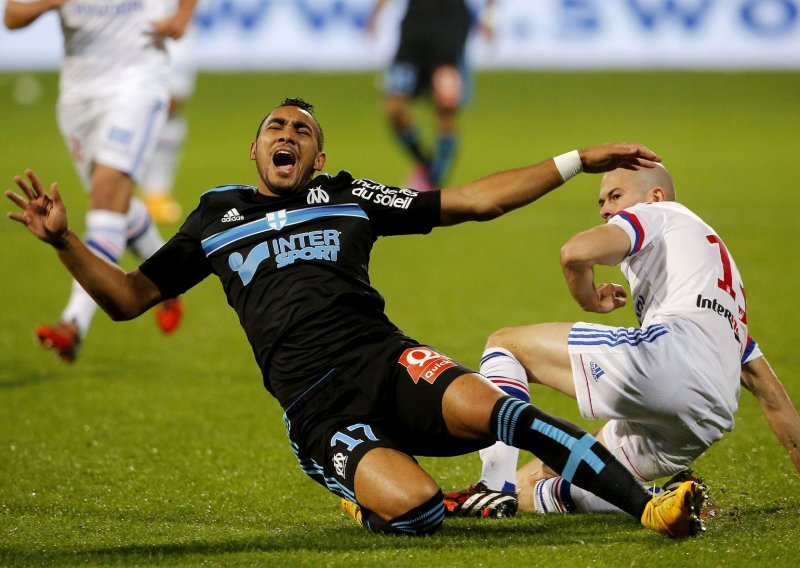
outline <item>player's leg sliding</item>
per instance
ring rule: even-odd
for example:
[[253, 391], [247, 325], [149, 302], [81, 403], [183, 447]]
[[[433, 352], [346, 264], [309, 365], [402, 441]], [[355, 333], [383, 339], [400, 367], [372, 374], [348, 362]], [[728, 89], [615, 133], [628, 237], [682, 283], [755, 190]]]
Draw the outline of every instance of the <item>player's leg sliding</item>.
[[622, 511], [617, 507], [590, 492], [573, 485], [560, 476], [536, 481], [533, 487], [532, 495], [534, 510], [539, 513], [545, 514], [552, 513], [618, 513]]
[[342, 499], [342, 509], [358, 524], [376, 533], [418, 536], [431, 534], [437, 531], [441, 526], [445, 516], [442, 493], [440, 491], [424, 503], [402, 515], [388, 521], [383, 519], [376, 514], [346, 499]]
[[589, 491], [638, 519], [648, 528], [672, 537], [692, 535], [703, 529], [699, 514], [706, 497], [705, 487], [693, 481], [686, 481], [675, 490], [653, 497], [619, 461], [591, 435], [570, 423], [547, 414], [522, 401], [507, 396], [498, 400], [494, 407], [490, 424], [491, 431], [500, 441], [535, 453], [544, 463], [557, 472], [568, 482]]
[[[537, 480], [533, 485], [532, 494], [533, 508], [536, 512], [545, 514], [552, 513], [621, 513], [620, 509], [597, 496], [566, 481], [561, 476]], [[702, 486], [704, 480], [694, 475], [692, 469], [685, 469], [678, 472], [661, 486], [650, 485], [644, 484], [644, 488], [655, 496], [665, 491], [676, 490], [684, 481], [694, 481]], [[706, 513], [701, 512], [701, 517]]]
[[[482, 470], [479, 482], [463, 490], [448, 492], [443, 495], [447, 514], [455, 516], [500, 517], [512, 516], [516, 514], [518, 507], [515, 483], [516, 471], [519, 449], [500, 442], [480, 451]], [[480, 373], [507, 394], [526, 402], [530, 400], [528, 382], [524, 370], [511, 353], [502, 348], [490, 348], [485, 351], [481, 360]]]

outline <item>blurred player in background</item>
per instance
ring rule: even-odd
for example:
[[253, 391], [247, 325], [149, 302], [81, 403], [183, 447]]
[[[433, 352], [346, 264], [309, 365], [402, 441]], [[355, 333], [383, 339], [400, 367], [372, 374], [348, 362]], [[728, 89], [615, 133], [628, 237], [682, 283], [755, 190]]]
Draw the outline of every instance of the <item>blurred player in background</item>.
[[[465, 0], [409, 0], [401, 25], [399, 46], [392, 62], [385, 74], [383, 85], [385, 111], [398, 142], [412, 158], [415, 164], [408, 186], [423, 191], [441, 187], [451, 168], [458, 144], [458, 112], [471, 95], [471, 78], [467, 65], [465, 49], [473, 18]], [[421, 133], [412, 113], [412, 99], [430, 93], [435, 115], [435, 140], [432, 151], [423, 143]], [[494, 0], [487, 0], [479, 21], [479, 28], [490, 39], [493, 34]], [[367, 24], [367, 30], [372, 34], [376, 33], [378, 16], [389, 0], [378, 0]]]
[[[748, 332], [744, 286], [735, 262], [715, 231], [685, 207], [675, 202], [675, 189], [671, 175], [660, 163], [656, 168], [636, 171], [617, 170], [604, 175], [599, 193], [600, 214], [607, 223], [576, 235], [562, 247], [561, 261], [571, 293], [584, 310], [605, 314], [626, 304], [626, 291], [617, 284], [594, 284], [594, 265], [620, 265], [630, 284], [640, 328], [619, 328], [587, 323], [550, 323], [499, 330], [489, 338], [481, 363], [481, 373], [506, 392], [529, 401], [528, 382], [544, 384], [577, 399], [580, 412], [585, 419], [609, 419], [596, 437], [642, 482], [673, 475], [683, 480], [692, 474], [684, 469], [733, 427], [741, 384], [755, 395], [772, 430], [788, 452], [796, 469], [800, 472], [800, 419], [784, 388]], [[516, 472], [518, 450], [499, 443], [482, 451], [483, 469], [480, 483], [466, 490], [445, 495], [451, 513], [462, 515], [500, 516], [516, 488], [520, 509], [547, 513], [612, 511], [616, 508], [562, 479], [536, 459]]]
[[181, 220], [182, 208], [172, 195], [179, 162], [188, 130], [184, 109], [195, 88], [196, 76], [196, 65], [194, 59], [195, 33], [191, 23], [182, 38], [166, 42], [170, 64], [169, 89], [170, 97], [167, 122], [162, 129], [152, 157], [140, 183], [142, 197], [152, 217], [158, 223], [171, 224]]
[[581, 429], [502, 392], [484, 378], [424, 344], [404, 335], [385, 315], [383, 298], [369, 283], [368, 266], [372, 248], [378, 236], [429, 233], [434, 227], [491, 219], [535, 201], [582, 171], [596, 172], [618, 167], [653, 167], [658, 155], [635, 144], [610, 144], [572, 152], [526, 167], [496, 173], [462, 186], [424, 193], [354, 178], [346, 171], [313, 177], [325, 167], [324, 134], [311, 105], [300, 99], [286, 99], [260, 122], [249, 152], [257, 173], [257, 185], [224, 185], [206, 191], [177, 234], [136, 270], [127, 273], [93, 255], [71, 229], [55, 183], [47, 194], [32, 171], [14, 179], [25, 197], [8, 190], [6, 194], [21, 210], [8, 215], [54, 248], [60, 260], [115, 320], [134, 318], [164, 298], [174, 297], [215, 273], [250, 342], [266, 388], [282, 406], [289, 439], [303, 472], [344, 500], [343, 507], [360, 525], [379, 533], [422, 535], [437, 531], [445, 516], [442, 493], [436, 481], [414, 460], [415, 455], [450, 456], [472, 451], [499, 440], [535, 453], [567, 478], [618, 505], [646, 527], [671, 536], [688, 536], [703, 527], [696, 515], [705, 498], [705, 487], [691, 481], [654, 499], [606, 449]]
[[[179, 0], [178, 9], [170, 13], [164, 0], [108, 0], [102, 3], [86, 0], [8, 0], [4, 15], [5, 25], [11, 29], [23, 28], [51, 9], [58, 11], [64, 36], [64, 58], [62, 62], [57, 109], [59, 127], [72, 155], [78, 174], [90, 196], [90, 207], [86, 217], [86, 242], [94, 253], [116, 264], [127, 247], [142, 260], [153, 254], [164, 242], [155, 227], [145, 205], [133, 195], [134, 185], [140, 178], [151, 156], [168, 111], [168, 56], [164, 45], [167, 38], [177, 39], [182, 36], [193, 14], [195, 0]], [[81, 339], [86, 335], [97, 305], [77, 282], [73, 282], [72, 293], [58, 323], [37, 326], [36, 333], [39, 342], [66, 362], [74, 362]], [[166, 299], [156, 310], [156, 318], [163, 332], [172, 332], [179, 323], [182, 313], [180, 299]]]

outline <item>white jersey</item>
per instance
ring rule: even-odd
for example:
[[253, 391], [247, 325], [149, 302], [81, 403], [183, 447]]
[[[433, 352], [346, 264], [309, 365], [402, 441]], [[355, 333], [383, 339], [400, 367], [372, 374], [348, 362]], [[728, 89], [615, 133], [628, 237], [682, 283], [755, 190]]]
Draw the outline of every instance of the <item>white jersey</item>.
[[[156, 40], [151, 33], [154, 22], [169, 16], [172, 4], [163, 0], [67, 0], [59, 10], [64, 42], [64, 55], [61, 72], [60, 85], [60, 94], [94, 94], [101, 95], [130, 85], [147, 87], [166, 85], [168, 74], [168, 60], [163, 40]], [[16, 0], [23, 2], [33, 2], [36, 0]]]
[[611, 419], [601, 431], [608, 449], [643, 481], [665, 476], [684, 468], [733, 426], [739, 399], [741, 364], [762, 355], [757, 346], [748, 336], [745, 297], [741, 276], [725, 245], [713, 229], [687, 208], [675, 202], [641, 203], [617, 213], [608, 222], [626, 231], [632, 247], [620, 267], [630, 284], [633, 303], [641, 328], [617, 328], [578, 321], [569, 332], [568, 345], [579, 409], [586, 419]]
[[675, 202], [641, 203], [619, 212], [609, 220], [609, 224], [617, 225], [627, 233], [632, 244], [629, 256], [619, 265], [630, 284], [636, 315], [642, 327], [678, 320], [693, 323], [707, 340], [708, 358], [716, 360], [732, 375], [738, 377], [748, 344], [745, 291], [738, 268], [723, 242], [713, 229], [685, 206]]

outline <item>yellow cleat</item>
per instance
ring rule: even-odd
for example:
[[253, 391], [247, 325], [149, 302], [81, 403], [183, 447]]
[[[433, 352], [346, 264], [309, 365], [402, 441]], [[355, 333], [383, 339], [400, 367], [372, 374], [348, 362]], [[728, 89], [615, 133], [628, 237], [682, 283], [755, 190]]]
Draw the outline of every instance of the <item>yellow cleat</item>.
[[701, 510], [707, 498], [707, 486], [688, 479], [675, 489], [666, 491], [654, 497], [647, 505], [641, 517], [641, 523], [646, 527], [673, 538], [691, 536], [706, 530], [705, 523], [700, 517]]
[[359, 505], [343, 498], [342, 498], [341, 502], [341, 506], [345, 513], [353, 519], [359, 526], [363, 526], [363, 523], [361, 509]]
[[182, 213], [182, 209], [178, 202], [173, 199], [167, 194], [153, 194], [151, 195], [143, 195], [142, 198], [147, 207], [150, 214], [154, 221], [159, 224], [170, 224], [175, 223], [180, 220]]

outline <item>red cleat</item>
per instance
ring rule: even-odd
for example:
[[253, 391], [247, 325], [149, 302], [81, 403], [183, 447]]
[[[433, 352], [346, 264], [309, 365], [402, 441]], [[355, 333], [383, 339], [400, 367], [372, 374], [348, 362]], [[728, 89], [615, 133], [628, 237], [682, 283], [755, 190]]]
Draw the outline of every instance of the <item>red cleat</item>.
[[179, 326], [183, 316], [184, 310], [183, 301], [179, 298], [173, 298], [164, 301], [154, 308], [154, 313], [158, 326], [164, 334], [172, 334]]
[[80, 338], [77, 327], [72, 322], [58, 322], [54, 324], [43, 324], [36, 327], [35, 332], [37, 340], [42, 347], [54, 351], [58, 358], [67, 363], [71, 363], [75, 360], [80, 343]]
[[518, 508], [518, 500], [516, 493], [490, 490], [482, 481], [463, 490], [444, 493], [445, 516], [458, 516], [488, 518], [510, 517], [516, 515]]

